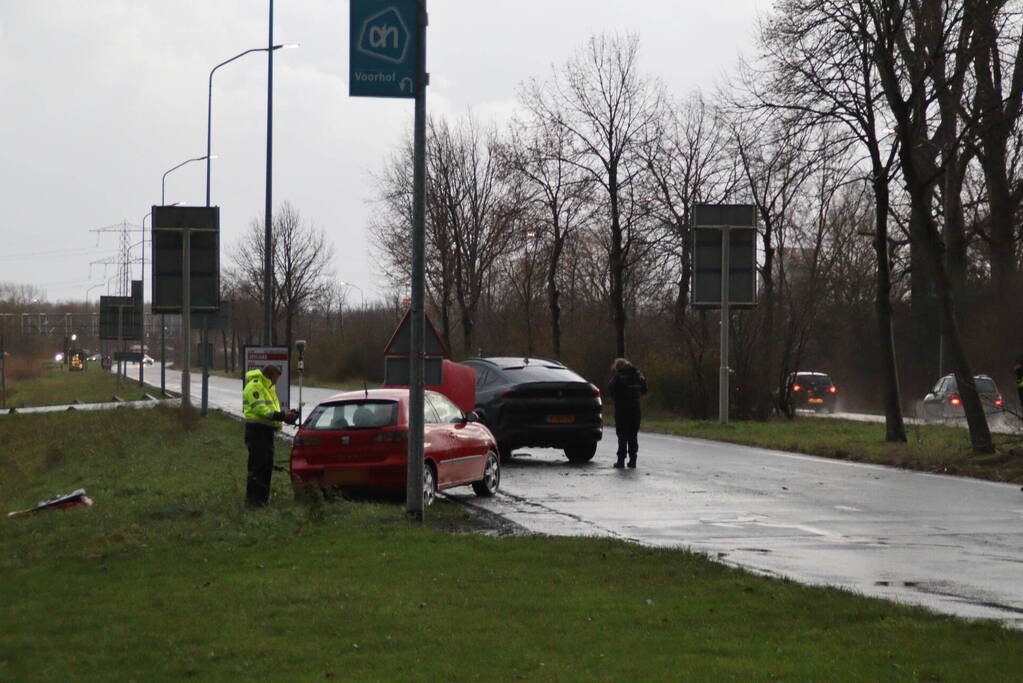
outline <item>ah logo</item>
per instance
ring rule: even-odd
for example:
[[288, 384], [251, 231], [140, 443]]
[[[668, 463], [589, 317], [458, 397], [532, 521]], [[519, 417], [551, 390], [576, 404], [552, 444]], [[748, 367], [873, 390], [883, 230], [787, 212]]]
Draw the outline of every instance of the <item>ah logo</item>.
[[357, 43], [358, 51], [373, 57], [394, 63], [399, 64], [405, 61], [410, 43], [411, 34], [400, 13], [393, 5], [367, 18], [362, 25]]

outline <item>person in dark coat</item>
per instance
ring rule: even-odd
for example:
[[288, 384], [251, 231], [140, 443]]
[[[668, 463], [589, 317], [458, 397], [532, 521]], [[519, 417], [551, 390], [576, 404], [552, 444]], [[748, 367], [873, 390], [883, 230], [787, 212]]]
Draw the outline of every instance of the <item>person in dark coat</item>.
[[609, 396], [615, 401], [615, 426], [618, 443], [616, 468], [625, 467], [625, 455], [629, 456], [628, 467], [635, 468], [638, 454], [638, 433], [641, 421], [641, 396], [647, 393], [647, 385], [645, 377], [631, 362], [624, 358], [617, 358], [612, 365], [612, 374], [607, 387]]
[[1014, 367], [1014, 373], [1017, 386], [1018, 396], [1021, 408], [1023, 408], [1023, 352], [1022, 354], [1017, 355]]

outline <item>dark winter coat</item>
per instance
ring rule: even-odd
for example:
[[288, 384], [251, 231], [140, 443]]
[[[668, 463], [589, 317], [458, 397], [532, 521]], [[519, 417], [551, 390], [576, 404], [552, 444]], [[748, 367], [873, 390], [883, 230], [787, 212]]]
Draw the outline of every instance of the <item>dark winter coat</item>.
[[647, 393], [647, 382], [642, 373], [635, 366], [629, 366], [613, 374], [608, 383], [607, 390], [615, 405], [615, 420], [617, 424], [631, 424], [638, 427], [641, 419], [641, 406], [640, 397]]

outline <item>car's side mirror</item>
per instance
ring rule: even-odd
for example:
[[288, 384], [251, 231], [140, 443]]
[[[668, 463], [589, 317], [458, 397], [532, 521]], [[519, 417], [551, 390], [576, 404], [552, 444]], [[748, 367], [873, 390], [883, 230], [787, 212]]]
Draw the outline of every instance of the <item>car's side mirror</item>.
[[475, 411], [471, 411], [464, 415], [464, 421], [468, 423], [474, 423], [479, 422], [479, 416]]

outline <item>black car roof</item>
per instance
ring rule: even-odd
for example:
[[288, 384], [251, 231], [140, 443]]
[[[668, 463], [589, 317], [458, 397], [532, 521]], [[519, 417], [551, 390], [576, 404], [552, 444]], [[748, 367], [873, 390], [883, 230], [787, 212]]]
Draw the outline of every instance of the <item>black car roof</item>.
[[561, 362], [539, 358], [510, 357], [489, 357], [485, 358], [470, 358], [465, 360], [470, 361], [480, 361], [490, 363], [501, 369], [521, 368], [530, 365], [553, 368], [567, 368]]

